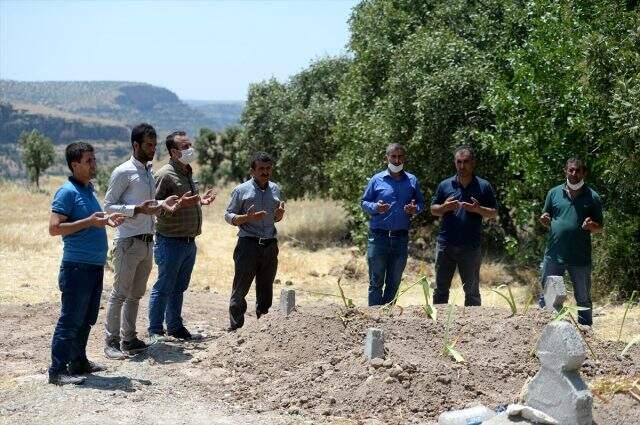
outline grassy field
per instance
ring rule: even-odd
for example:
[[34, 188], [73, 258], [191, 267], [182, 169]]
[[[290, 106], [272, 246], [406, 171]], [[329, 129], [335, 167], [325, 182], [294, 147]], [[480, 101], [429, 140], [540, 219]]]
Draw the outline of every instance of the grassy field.
[[[346, 296], [353, 299], [356, 305], [365, 305], [367, 296], [367, 270], [365, 255], [353, 247], [338, 244], [346, 229], [346, 216], [338, 204], [324, 200], [299, 200], [288, 203], [286, 217], [279, 226], [281, 241], [278, 276], [279, 285], [274, 288], [277, 298], [280, 287], [289, 282], [297, 291], [298, 300], [303, 303], [320, 302], [342, 303], [338, 295], [337, 278], [344, 271], [343, 286]], [[64, 177], [45, 177], [41, 182], [42, 192], [37, 192], [16, 184], [0, 183], [0, 298], [0, 303], [20, 304], [58, 301], [57, 274], [62, 248], [61, 238], [49, 236], [47, 231], [50, 202], [55, 189], [64, 181]], [[236, 240], [236, 229], [224, 222], [223, 213], [229, 198], [229, 188], [222, 188], [214, 204], [204, 208], [203, 234], [198, 238], [198, 256], [191, 283], [192, 288], [212, 291], [225, 295], [229, 295], [233, 273], [232, 253]], [[531, 298], [531, 288], [535, 286], [536, 272], [524, 270], [516, 276], [511, 275], [502, 264], [488, 262], [482, 265], [481, 274], [483, 305], [507, 307], [507, 302], [490, 290], [501, 284], [510, 283], [520, 311]], [[595, 303], [594, 312], [594, 330], [603, 338], [616, 340], [625, 306], [611, 305], [603, 300]], [[406, 287], [424, 275], [433, 278], [433, 265], [410, 258], [402, 286]], [[640, 334], [640, 307], [632, 308], [627, 317], [622, 339], [629, 340], [633, 334]], [[401, 305], [422, 304], [424, 300], [421, 287], [415, 286], [398, 300]], [[453, 296], [457, 304], [462, 304], [464, 297], [459, 278], [455, 276], [453, 286]], [[112, 280], [111, 270], [106, 270], [105, 285], [110, 287]], [[148, 286], [153, 284], [156, 271], [154, 267]], [[109, 229], [110, 240], [114, 233]]]

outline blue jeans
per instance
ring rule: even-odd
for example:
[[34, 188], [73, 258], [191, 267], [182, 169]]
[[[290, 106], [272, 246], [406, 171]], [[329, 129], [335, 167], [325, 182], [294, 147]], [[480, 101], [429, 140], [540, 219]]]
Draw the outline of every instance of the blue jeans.
[[52, 339], [51, 355], [52, 361], [48, 374], [53, 375], [66, 372], [69, 363], [86, 361], [86, 347], [91, 327], [97, 320], [103, 283], [104, 266], [72, 262], [62, 262], [59, 273], [58, 282], [61, 293], [61, 312]]
[[544, 296], [544, 287], [547, 276], [563, 276], [567, 270], [573, 284], [575, 298], [577, 306], [587, 308], [590, 310], [578, 311], [578, 323], [591, 326], [592, 322], [591, 280], [591, 266], [575, 266], [560, 264], [550, 259], [545, 257], [543, 262], [540, 282], [542, 289], [542, 293], [539, 299], [539, 306], [545, 307]]
[[368, 302], [369, 306], [382, 305], [391, 302], [395, 297], [398, 290], [404, 269], [406, 265], [408, 254], [408, 233], [405, 231], [397, 231], [393, 232], [371, 229], [369, 233], [367, 256], [369, 271], [369, 279]]
[[471, 247], [446, 245], [438, 243], [436, 247], [436, 258], [435, 262], [436, 282], [436, 288], [433, 295], [433, 304], [448, 304], [451, 282], [457, 266], [462, 283], [465, 296], [465, 306], [481, 306], [481, 298], [479, 288], [479, 283], [480, 279], [479, 275], [482, 257], [480, 247], [475, 248]]
[[156, 234], [154, 246], [154, 256], [158, 269], [158, 278], [150, 293], [149, 304], [149, 333], [163, 334], [163, 322], [166, 322], [166, 328], [169, 333], [175, 332], [183, 327], [182, 312], [183, 294], [189, 286], [191, 275], [195, 263], [197, 247], [193, 238], [171, 238]]

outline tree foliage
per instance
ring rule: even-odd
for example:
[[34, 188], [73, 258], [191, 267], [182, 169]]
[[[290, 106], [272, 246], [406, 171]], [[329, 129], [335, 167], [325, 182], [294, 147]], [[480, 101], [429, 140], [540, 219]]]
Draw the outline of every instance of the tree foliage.
[[640, 180], [635, 177], [640, 163], [640, 17], [636, 3], [617, 0], [482, 0], [363, 0], [354, 10], [350, 22], [349, 56], [342, 58], [326, 58], [315, 62], [283, 84], [273, 79], [252, 85], [242, 121], [244, 131], [240, 149], [269, 151], [277, 155], [277, 178], [291, 195], [327, 194], [344, 202], [353, 223], [353, 237], [362, 240], [366, 219], [358, 204], [367, 179], [383, 166], [384, 146], [393, 141], [408, 146], [408, 169], [417, 175], [428, 197], [440, 180], [453, 173], [452, 152], [457, 145], [468, 144], [477, 150], [478, 174], [490, 179], [500, 200], [498, 235], [491, 240], [493, 250], [511, 255], [515, 261], [533, 264], [540, 260], [546, 233], [537, 223], [546, 192], [563, 180], [562, 168], [568, 156], [583, 156], [589, 165], [588, 183], [603, 196], [606, 212], [605, 233], [595, 237], [594, 261], [596, 290], [628, 292], [640, 279]]
[[27, 169], [31, 181], [35, 183], [37, 188], [39, 188], [39, 179], [41, 175], [46, 169], [52, 165], [55, 159], [55, 154], [52, 140], [47, 137], [36, 130], [29, 132], [23, 132], [19, 138], [18, 142], [21, 148], [22, 157], [24, 164]]

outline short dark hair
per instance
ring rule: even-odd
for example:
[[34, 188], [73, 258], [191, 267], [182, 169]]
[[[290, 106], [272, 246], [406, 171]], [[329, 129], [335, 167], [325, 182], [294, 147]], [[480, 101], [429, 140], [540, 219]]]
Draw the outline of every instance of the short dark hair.
[[157, 139], [157, 135], [154, 127], [149, 124], [145, 123], [141, 123], [132, 128], [131, 135], [131, 141], [132, 147], [135, 142], [142, 144], [145, 136], [153, 140]]
[[186, 132], [181, 130], [179, 130], [171, 133], [167, 136], [165, 142], [167, 150], [169, 154], [171, 149], [178, 149], [178, 148], [175, 141], [175, 137], [178, 136], [186, 136]]
[[406, 153], [406, 149], [403, 144], [397, 143], [391, 143], [386, 147], [385, 154], [388, 155], [397, 150], [401, 150], [405, 155]]
[[572, 156], [574, 157], [571, 157], [566, 161], [565, 168], [570, 164], [579, 164], [582, 171], [587, 171], [587, 165], [585, 161], [581, 158], [576, 156]]
[[80, 162], [84, 152], [94, 152], [94, 149], [92, 145], [85, 142], [75, 142], [68, 145], [65, 150], [65, 158], [69, 168], [73, 174], [73, 170], [71, 164], [73, 162]]
[[475, 160], [475, 153], [472, 147], [467, 145], [463, 145], [458, 147], [457, 147], [454, 152], [454, 159], [456, 155], [457, 156], [458, 153], [466, 151], [467, 152], [468, 152], [471, 157], [471, 159]]
[[255, 170], [256, 162], [270, 162], [272, 163], [273, 161], [271, 157], [268, 153], [264, 152], [258, 152], [254, 154], [254, 155], [251, 162], [251, 169]]

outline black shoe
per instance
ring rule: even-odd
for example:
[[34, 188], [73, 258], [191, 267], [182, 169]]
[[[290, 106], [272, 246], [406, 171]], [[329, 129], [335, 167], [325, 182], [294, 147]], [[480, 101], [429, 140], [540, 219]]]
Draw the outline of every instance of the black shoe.
[[176, 331], [171, 332], [170, 331], [169, 336], [179, 339], [188, 341], [189, 340], [199, 339], [202, 337], [199, 335], [192, 335], [184, 326], [182, 327]]
[[86, 378], [79, 376], [72, 376], [66, 373], [60, 373], [54, 374], [49, 374], [48, 382], [51, 384], [63, 386], [61, 385], [67, 385], [71, 384], [78, 385], [83, 384]]
[[98, 372], [106, 370], [106, 367], [88, 360], [84, 360], [84, 361], [69, 363], [68, 368], [69, 374], [74, 375], [79, 375]]
[[122, 352], [129, 354], [136, 354], [146, 350], [150, 346], [136, 337], [130, 341], [122, 341], [121, 348]]
[[106, 344], [104, 350], [104, 354], [108, 359], [117, 360], [122, 360], [126, 358], [126, 355], [121, 351], [120, 347], [120, 343], [117, 341], [111, 341]]

